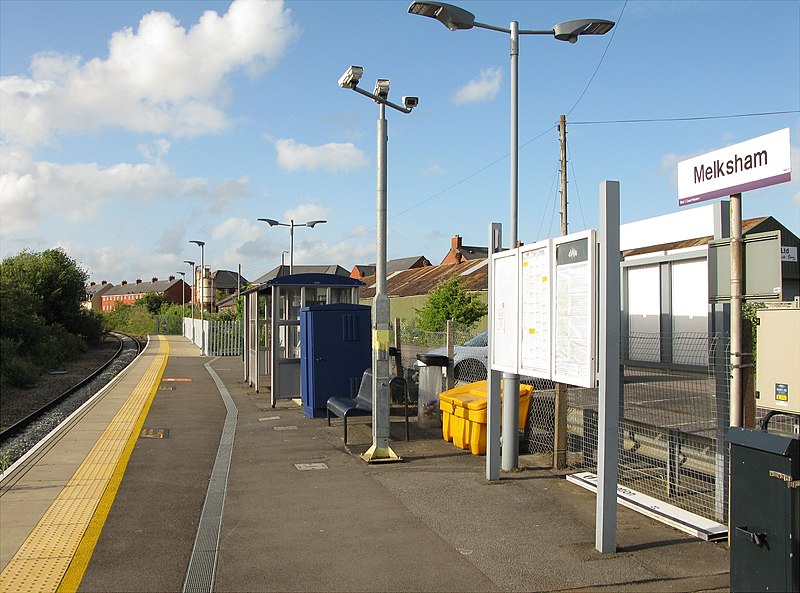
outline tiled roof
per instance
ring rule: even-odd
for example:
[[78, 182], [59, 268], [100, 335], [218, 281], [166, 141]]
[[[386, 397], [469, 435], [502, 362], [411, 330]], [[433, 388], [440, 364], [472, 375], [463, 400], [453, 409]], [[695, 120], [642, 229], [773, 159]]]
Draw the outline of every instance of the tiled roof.
[[[227, 270], [217, 270], [213, 275], [214, 283], [214, 287], [219, 290], [232, 289], [236, 289], [238, 284], [238, 273]], [[242, 275], [241, 280], [241, 285], [244, 286], [248, 281]]]
[[151, 292], [159, 293], [164, 292], [182, 280], [176, 279], [171, 280], [151, 281], [148, 282], [120, 284], [113, 287], [102, 296], [141, 294]]
[[[456, 276], [460, 278], [465, 289], [472, 291], [482, 291], [488, 289], [488, 260], [478, 261], [474, 260], [455, 264], [449, 264], [410, 269], [398, 272], [387, 278], [387, 293], [389, 297], [399, 297], [421, 295], [427, 294], [442, 282]], [[375, 275], [363, 278], [363, 280], [368, 286], [360, 290], [360, 298], [372, 298], [375, 293]]]
[[[333, 264], [331, 265], [294, 265], [293, 270], [294, 274], [304, 274], [308, 273], [323, 274], [330, 274], [346, 276], [350, 277], [350, 272], [338, 265]], [[281, 266], [279, 265], [251, 283], [256, 286], [279, 276], [284, 276], [289, 274], [289, 266], [285, 265]]]

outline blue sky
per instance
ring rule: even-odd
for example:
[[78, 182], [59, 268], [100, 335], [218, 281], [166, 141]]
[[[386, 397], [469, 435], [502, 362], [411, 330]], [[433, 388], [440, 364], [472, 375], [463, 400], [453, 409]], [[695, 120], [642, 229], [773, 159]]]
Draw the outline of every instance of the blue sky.
[[[188, 270], [182, 260], [199, 260], [199, 249], [189, 240], [206, 240], [205, 260], [213, 269], [238, 269], [253, 280], [278, 264], [289, 243], [289, 229], [256, 222], [262, 217], [286, 221], [329, 220], [326, 224], [295, 230], [295, 263], [366, 264], [375, 261], [375, 130], [378, 107], [363, 96], [337, 87], [337, 80], [351, 63], [364, 66], [363, 88], [371, 90], [376, 78], [391, 78], [390, 99], [419, 95], [421, 104], [409, 115], [388, 110], [388, 258], [422, 255], [439, 264], [456, 233], [469, 245], [485, 245], [489, 222], [509, 223], [509, 35], [481, 29], [451, 32], [434, 20], [407, 14], [408, 1], [190, 1], [0, 1], [0, 255], [61, 246], [98, 281], [161, 277]], [[612, 33], [567, 44], [546, 36], [523, 36], [520, 46], [520, 128], [519, 239], [527, 243], [559, 234], [557, 119], [567, 114], [570, 231], [597, 226], [598, 185], [605, 179], [620, 180], [623, 223], [677, 211], [676, 162], [786, 127], [791, 129], [793, 181], [743, 195], [744, 218], [771, 215], [800, 235], [800, 2], [611, 1], [603, 2], [461, 2], [480, 22], [506, 27], [516, 19], [522, 29], [547, 29], [558, 22], [589, 17], [620, 21]], [[707, 118], [643, 123], [585, 123], [673, 118]], [[783, 111], [789, 114], [730, 118], [724, 116]]]

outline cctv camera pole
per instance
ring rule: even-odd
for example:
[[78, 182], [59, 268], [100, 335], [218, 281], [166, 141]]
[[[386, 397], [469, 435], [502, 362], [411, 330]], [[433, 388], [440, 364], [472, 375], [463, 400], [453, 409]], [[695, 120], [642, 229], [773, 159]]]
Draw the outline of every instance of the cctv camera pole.
[[387, 148], [388, 138], [385, 111], [386, 105], [407, 114], [419, 103], [416, 97], [404, 97], [404, 107], [388, 101], [388, 80], [379, 78], [374, 94], [357, 87], [364, 69], [360, 67], [351, 66], [339, 82], [340, 86], [354, 91], [375, 101], [379, 106], [379, 117], [377, 123], [376, 236], [376, 293], [373, 300], [372, 319], [373, 328], [372, 341], [372, 426], [373, 445], [361, 456], [367, 463], [399, 461], [399, 456], [389, 447], [389, 352], [390, 330], [390, 305], [387, 290], [386, 262], [387, 256], [386, 238], [387, 234]]
[[386, 261], [387, 255], [387, 123], [385, 116], [385, 105], [381, 102], [379, 106], [379, 117], [377, 123], [377, 167], [376, 190], [376, 292], [373, 302], [372, 394], [373, 398], [372, 423], [373, 443], [370, 449], [361, 456], [366, 462], [384, 461], [394, 461], [400, 459], [389, 445], [389, 348], [390, 326], [390, 305], [387, 293]]

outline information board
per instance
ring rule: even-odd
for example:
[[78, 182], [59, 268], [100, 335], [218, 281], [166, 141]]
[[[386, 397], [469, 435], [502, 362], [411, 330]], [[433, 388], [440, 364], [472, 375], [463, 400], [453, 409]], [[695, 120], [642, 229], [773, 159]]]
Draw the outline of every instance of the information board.
[[595, 230], [590, 230], [553, 239], [552, 254], [552, 263], [554, 274], [553, 299], [552, 380], [581, 387], [596, 387], [596, 356], [597, 350], [596, 321], [597, 243]]
[[518, 290], [518, 249], [492, 254], [492, 270], [493, 300], [491, 334], [489, 342], [490, 348], [490, 365], [492, 369], [505, 372], [516, 373], [518, 369], [518, 337], [519, 333], [518, 320], [519, 295]]
[[552, 278], [551, 239], [520, 247], [520, 351], [519, 374], [534, 377], [550, 379], [551, 375], [552, 353], [551, 355], [552, 295], [551, 290]]

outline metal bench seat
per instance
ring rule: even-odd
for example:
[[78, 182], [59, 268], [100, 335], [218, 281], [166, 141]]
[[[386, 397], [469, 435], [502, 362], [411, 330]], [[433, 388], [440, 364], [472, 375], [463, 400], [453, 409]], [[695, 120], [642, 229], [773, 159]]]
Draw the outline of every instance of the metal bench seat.
[[[331, 426], [331, 414], [343, 419], [344, 443], [347, 444], [347, 425], [348, 417], [359, 416], [370, 416], [372, 412], [372, 369], [367, 369], [363, 374], [356, 397], [342, 397], [334, 396], [329, 398], [326, 405], [328, 426]], [[405, 439], [409, 440], [408, 392], [406, 382], [403, 378], [389, 375], [389, 386], [390, 404], [395, 395], [401, 392], [405, 419]], [[390, 405], [390, 414], [392, 410]]]

